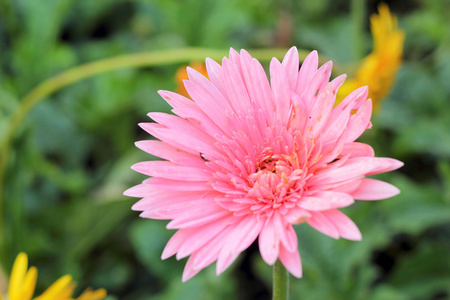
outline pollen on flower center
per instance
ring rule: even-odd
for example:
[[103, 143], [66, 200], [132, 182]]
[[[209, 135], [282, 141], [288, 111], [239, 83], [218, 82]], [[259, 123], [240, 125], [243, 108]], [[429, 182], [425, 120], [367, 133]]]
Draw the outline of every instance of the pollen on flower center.
[[304, 185], [305, 172], [300, 167], [298, 157], [296, 153], [286, 154], [273, 154], [272, 148], [267, 148], [262, 151], [259, 160], [256, 165], [255, 172], [248, 176], [248, 181], [250, 188], [248, 192], [247, 197], [258, 200], [259, 204], [267, 204], [275, 208], [279, 207], [286, 202], [295, 202], [300, 198]]

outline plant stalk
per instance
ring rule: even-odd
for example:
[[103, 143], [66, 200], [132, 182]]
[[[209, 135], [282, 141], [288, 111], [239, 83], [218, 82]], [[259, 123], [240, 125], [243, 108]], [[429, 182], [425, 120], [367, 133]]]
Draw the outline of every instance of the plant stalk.
[[289, 274], [285, 267], [283, 265], [279, 260], [277, 260], [273, 267], [273, 300], [288, 300], [289, 298]]

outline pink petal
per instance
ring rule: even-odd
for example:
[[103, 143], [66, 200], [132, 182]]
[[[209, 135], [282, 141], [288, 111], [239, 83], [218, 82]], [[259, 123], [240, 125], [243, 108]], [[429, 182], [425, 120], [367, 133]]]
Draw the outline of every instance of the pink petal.
[[221, 251], [225, 244], [225, 242], [232, 232], [235, 227], [229, 226], [224, 229], [212, 239], [193, 253], [191, 257], [193, 260], [193, 269], [202, 269], [217, 260]]
[[339, 238], [339, 234], [338, 230], [334, 224], [326, 217], [324, 216], [322, 212], [315, 212], [311, 211], [311, 218], [308, 219], [307, 222], [310, 226], [322, 233], [331, 237], [337, 239]]
[[337, 140], [343, 133], [347, 126], [350, 116], [349, 112], [345, 112], [337, 114], [335, 112], [335, 108], [331, 113], [330, 117], [328, 119], [326, 124], [323, 129], [321, 139], [324, 144]]
[[306, 94], [311, 95], [318, 93], [316, 92], [320, 93], [326, 85], [328, 85], [331, 74], [331, 72], [333, 65], [332, 61], [328, 61], [320, 67], [314, 74], [311, 79], [310, 83], [305, 92]]
[[284, 220], [280, 215], [278, 212], [275, 212], [273, 216], [273, 225], [275, 229], [275, 231], [278, 235], [280, 241], [289, 252], [293, 252], [298, 249], [297, 248], [297, 242], [298, 244], [297, 236], [291, 224], [284, 221]]
[[190, 108], [197, 107], [197, 105], [190, 99], [178, 94], [171, 91], [163, 90], [159, 90], [158, 92], [163, 99], [166, 100], [167, 103], [174, 108], [182, 108], [182, 109], [186, 108]]
[[324, 199], [316, 197], [306, 196], [303, 196], [298, 204], [300, 208], [310, 211], [321, 211], [331, 209], [331, 206], [329, 202]]
[[[229, 59], [232, 63], [236, 65], [239, 70], [241, 70], [241, 66], [240, 57], [239, 53], [234, 49], [232, 48], [230, 48], [229, 55]], [[224, 59], [227, 59], [225, 56]], [[223, 67], [223, 62], [222, 65]]]
[[163, 178], [159, 178], [153, 177], [145, 180], [144, 183], [146, 187], [146, 190], [151, 191], [208, 191], [212, 190], [211, 186], [206, 182], [178, 180], [174, 180]]
[[348, 129], [347, 142], [352, 142], [359, 138], [363, 132], [367, 129], [369, 124], [370, 124], [370, 120], [372, 112], [372, 101], [369, 99], [361, 106], [355, 114], [351, 116], [348, 125]]
[[154, 192], [155, 189], [154, 188], [144, 184], [140, 184], [126, 190], [123, 194], [124, 195], [130, 197], [146, 197], [144, 196], [148, 193]]
[[179, 249], [189, 237], [190, 235], [193, 231], [193, 229], [181, 229], [176, 232], [170, 239], [166, 245], [164, 249], [162, 254], [161, 259], [164, 260], [172, 256], [177, 253]]
[[227, 252], [224, 256], [220, 255], [218, 259], [217, 258], [216, 271], [216, 275], [219, 275], [225, 271], [236, 259], [239, 255], [240, 254], [235, 254], [231, 252]]
[[387, 172], [398, 169], [404, 165], [404, 163], [396, 159], [388, 158], [381, 157], [377, 159], [379, 159], [379, 163], [376, 168], [375, 168], [368, 173], [366, 174], [368, 175], [372, 175]]
[[354, 158], [349, 158], [341, 167], [335, 168], [331, 168], [320, 171], [310, 180], [310, 185], [315, 185], [341, 182], [362, 176], [389, 171], [397, 168], [401, 166], [401, 162], [392, 159], [375, 157], [356, 157]]
[[336, 94], [340, 87], [341, 87], [347, 76], [346, 74], [342, 74], [337, 77], [330, 82], [331, 89], [334, 94]]
[[299, 71], [296, 88], [296, 92], [298, 95], [302, 95], [308, 85], [310, 81], [310, 80], [316, 71], [318, 67], [318, 55], [317, 51], [314, 50], [309, 54], [308, 55], [303, 62]]
[[352, 142], [354, 143], [349, 143], [345, 144], [340, 154], [341, 156], [345, 156], [348, 155], [351, 157], [356, 157], [365, 156], [372, 157], [374, 156], [374, 152], [373, 148], [369, 145], [362, 143], [356, 142]]
[[[205, 133], [202, 129], [188, 121], [183, 119], [179, 117], [168, 114], [162, 113], [149, 113], [148, 115], [156, 122], [164, 126], [170, 130], [161, 129], [160, 132], [165, 132], [167, 137], [171, 137], [181, 143], [194, 149], [206, 152], [206, 151], [211, 152], [215, 150], [214, 146], [215, 140], [209, 135]], [[186, 142], [183, 143], [181, 137], [185, 137]]]
[[326, 143], [338, 139], [347, 127], [347, 125], [351, 115], [350, 113], [354, 108], [356, 102], [364, 101], [367, 99], [368, 91], [367, 85], [366, 87], [362, 87], [354, 91], [349, 95], [336, 107], [332, 111], [326, 125], [324, 127], [321, 139]]
[[282, 263], [289, 272], [294, 276], [298, 278], [302, 278], [302, 268], [300, 256], [298, 249], [292, 252], [288, 251], [282, 244], [280, 247], [279, 254], [279, 258]]
[[239, 115], [238, 113], [251, 114], [252, 107], [250, 101], [245, 84], [242, 79], [241, 75], [235, 66], [229, 60], [225, 59], [223, 61], [223, 68], [224, 72], [223, 79], [226, 92], [235, 112]]
[[321, 211], [330, 209], [335, 208], [340, 208], [348, 206], [354, 203], [353, 199], [350, 195], [346, 193], [327, 191], [323, 191], [315, 193], [311, 196], [302, 197], [298, 205], [302, 208], [312, 211]]
[[244, 81], [247, 88], [250, 86], [251, 86], [250, 76], [251, 74], [250, 69], [253, 58], [246, 50], [242, 49], [241, 48], [240, 53], [241, 69]]
[[198, 168], [194, 167], [181, 166], [168, 161], [143, 161], [145, 162], [140, 162], [132, 166], [132, 169], [145, 175], [165, 178], [175, 180], [198, 181], [207, 181], [211, 178], [211, 174], [203, 169]]
[[270, 64], [270, 78], [272, 91], [272, 95], [274, 102], [276, 110], [277, 116], [283, 123], [281, 124], [285, 124], [289, 121], [288, 116], [290, 109], [290, 93], [289, 82], [284, 68], [281, 64], [277, 59], [273, 58]]
[[327, 86], [323, 92], [318, 95], [318, 98], [313, 105], [306, 125], [306, 130], [309, 130], [312, 137], [316, 137], [320, 132], [323, 126], [326, 122], [333, 106], [335, 99], [336, 95], [332, 93], [330, 86]]
[[332, 222], [337, 229], [340, 237], [350, 240], [358, 241], [362, 239], [361, 233], [357, 227], [351, 219], [341, 212], [337, 210], [330, 210], [321, 213]]
[[285, 69], [285, 71], [289, 81], [290, 90], [295, 91], [296, 88], [299, 69], [299, 56], [297, 48], [294, 46], [289, 49], [282, 62], [282, 64]]
[[182, 216], [177, 216], [177, 218], [168, 223], [166, 227], [168, 229], [175, 229], [192, 227], [203, 226], [207, 224], [227, 216], [231, 216], [230, 212], [225, 210], [216, 204], [218, 206], [210, 208], [206, 207], [202, 210], [197, 211], [190, 210]]
[[228, 226], [219, 233], [213, 238], [205, 244], [192, 253], [186, 264], [185, 269], [183, 273], [183, 282], [187, 281], [195, 275], [201, 270], [212, 263], [217, 259], [221, 249], [224, 245], [224, 242], [229, 235], [232, 227]]
[[188, 217], [192, 216], [194, 218], [196, 216], [203, 217], [208, 212], [212, 214], [223, 212], [214, 201], [214, 195], [201, 197], [197, 197], [195, 195], [188, 195], [185, 197], [181, 197], [179, 199], [170, 199], [162, 202], [154, 203], [158, 200], [148, 199], [143, 198], [149, 202], [143, 203], [139, 206], [145, 206], [143, 213], [140, 216], [144, 218], [165, 219], [174, 219], [174, 222], [184, 220]]
[[341, 153], [345, 145], [346, 135], [346, 131], [344, 131], [340, 137], [335, 141], [326, 143], [327, 144], [323, 144], [321, 153], [322, 157], [319, 160], [318, 164], [328, 164], [340, 156], [342, 157]]
[[172, 92], [168, 91], [158, 91], [161, 97], [167, 101], [174, 109], [172, 111], [177, 115], [185, 119], [196, 120], [199, 127], [206, 131], [209, 135], [213, 136], [217, 134], [223, 134], [223, 131], [207, 116], [205, 112], [201, 110], [199, 106], [192, 100]]
[[305, 128], [307, 120], [309, 115], [308, 115], [305, 107], [303, 102], [299, 96], [295, 93], [291, 91], [291, 100], [293, 104], [293, 112], [292, 112], [290, 124], [291, 128], [295, 128], [301, 132], [303, 132]]
[[163, 142], [155, 140], [146, 140], [144, 141], [139, 141], [135, 143], [138, 148], [148, 153], [161, 158], [168, 160], [177, 164], [181, 164], [185, 166], [197, 167], [204, 166], [205, 162], [200, 156], [194, 155], [186, 152], [180, 149]]
[[361, 200], [377, 200], [389, 198], [397, 195], [401, 192], [399, 189], [391, 184], [379, 180], [368, 178], [364, 178], [359, 186], [356, 190], [352, 192], [352, 196], [356, 199]]
[[248, 93], [252, 105], [255, 105], [255, 96], [253, 93], [253, 91], [251, 79], [252, 76], [251, 71], [251, 66], [253, 58], [252, 57], [248, 52], [242, 49], [240, 52], [242, 74], [246, 89]]
[[263, 227], [261, 232], [259, 236], [259, 247], [261, 255], [263, 259], [267, 264], [272, 265], [275, 263], [278, 257], [279, 249], [279, 240], [274, 227], [273, 222], [270, 218]]
[[257, 237], [260, 232], [263, 222], [259, 221], [256, 216], [247, 216], [239, 223], [234, 225], [233, 229], [225, 240], [224, 246], [221, 250], [217, 262], [217, 273], [218, 275], [228, 268], [241, 252], [250, 246]]
[[[177, 259], [183, 258], [198, 250], [211, 240], [228, 226], [228, 222], [229, 218], [223, 218], [214, 221], [207, 225], [199, 227], [194, 228], [180, 229], [169, 241], [165, 248], [163, 252], [163, 259], [177, 253]], [[182, 232], [179, 237], [175, 237], [178, 233], [178, 232]]]
[[361, 103], [361, 104], [365, 102], [367, 98], [369, 89], [368, 90], [368, 86], [363, 86], [353, 91], [347, 96], [344, 99], [335, 109], [336, 113], [339, 114], [344, 112], [348, 113], [352, 110], [359, 109], [358, 104]]
[[200, 202], [213, 199], [215, 198], [215, 193], [205, 194], [205, 191], [197, 192], [163, 191], [160, 191], [145, 195], [143, 199], [134, 204], [132, 208], [133, 210], [137, 210], [156, 209], [163, 207], [173, 207], [171, 206], [182, 204], [183, 206], [193, 204], [192, 202], [200, 201]]
[[[200, 136], [194, 137], [189, 134], [183, 134], [181, 130], [177, 130], [162, 128], [157, 130], [158, 136], [157, 138], [172, 145], [185, 151], [191, 153], [195, 155], [200, 155], [200, 153], [206, 153], [211, 154], [217, 152], [214, 144], [210, 143], [206, 140], [202, 140]], [[185, 133], [190, 133], [188, 128]]]
[[221, 65], [215, 61], [209, 58], [206, 58], [205, 63], [207, 70], [208, 76], [210, 80], [217, 89], [224, 95], [225, 95], [225, 90], [223, 84], [223, 71]]
[[[210, 81], [207, 79], [200, 73], [194, 69], [193, 69], [189, 67], [187, 69], [188, 76], [190, 81], [196, 84], [200, 87], [205, 91], [207, 95], [210, 95], [212, 99], [211, 100], [217, 103], [217, 105], [225, 104], [224, 107], [226, 107], [229, 102], [228, 101], [225, 97], [223, 93]], [[231, 112], [231, 108], [227, 109]], [[225, 71], [223, 75], [227, 74], [226, 73]], [[222, 78], [222, 83], [223, 82], [224, 78]]]
[[[331, 75], [332, 63], [333, 62], [329, 61], [323, 65], [315, 72], [302, 95], [303, 97], [308, 111], [311, 111], [312, 107], [318, 102], [317, 100], [319, 96], [323, 90], [328, 84], [329, 79]], [[335, 97], [331, 91], [331, 94]], [[334, 98], [332, 101], [334, 102]]]
[[263, 112], [266, 118], [267, 123], [270, 124], [274, 118], [274, 112], [275, 108], [274, 103], [272, 99], [272, 93], [271, 88], [264, 70], [261, 64], [254, 58], [251, 63], [252, 85], [253, 89], [253, 93], [255, 97], [254, 101], [259, 104], [259, 107]]
[[188, 260], [185, 266], [182, 277], [182, 282], [186, 282], [187, 281], [193, 277], [201, 271], [201, 269], [195, 269], [193, 268], [193, 264], [195, 257], [193, 257], [191, 256]]
[[248, 216], [244, 218], [237, 228], [239, 229], [233, 236], [233, 237], [229, 242], [230, 247], [233, 253], [240, 253], [246, 249], [255, 241], [259, 234], [263, 226], [263, 222], [255, 215], [251, 216]]
[[164, 126], [157, 123], [139, 123], [138, 125], [147, 132], [156, 138], [176, 148], [178, 148], [186, 152], [196, 155], [199, 150], [195, 149], [195, 144], [188, 142], [184, 144], [179, 141], [173, 133]]
[[304, 222], [309, 218], [311, 217], [311, 214], [307, 211], [296, 206], [292, 208], [291, 208], [288, 213], [284, 216], [285, 220], [290, 223], [296, 225], [294, 224], [299, 224]]
[[202, 87], [191, 81], [185, 81], [184, 83], [187, 91], [192, 98], [207, 115], [216, 123], [219, 128], [228, 128], [229, 125], [227, 117], [227, 114], [231, 114], [233, 112], [232, 108], [228, 104], [228, 102], [218, 102], [214, 97], [206, 91]]
[[352, 194], [359, 186], [361, 182], [364, 178], [357, 178], [355, 179], [354, 179], [338, 183], [337, 185], [322, 187], [325, 189], [331, 190], [335, 192], [347, 193], [348, 194], [352, 195], [352, 198], [354, 198]]

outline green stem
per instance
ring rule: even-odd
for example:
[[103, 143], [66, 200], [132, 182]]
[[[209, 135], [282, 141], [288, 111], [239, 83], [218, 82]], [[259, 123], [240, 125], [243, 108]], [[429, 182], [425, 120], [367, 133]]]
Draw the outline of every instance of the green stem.
[[277, 261], [274, 265], [273, 270], [273, 300], [288, 300], [289, 298], [289, 274], [285, 267], [283, 265], [278, 259]]
[[365, 12], [366, 0], [351, 0], [351, 8], [352, 30], [352, 40], [355, 58], [355, 61], [359, 61], [363, 57], [365, 53], [364, 44], [364, 38], [365, 16]]

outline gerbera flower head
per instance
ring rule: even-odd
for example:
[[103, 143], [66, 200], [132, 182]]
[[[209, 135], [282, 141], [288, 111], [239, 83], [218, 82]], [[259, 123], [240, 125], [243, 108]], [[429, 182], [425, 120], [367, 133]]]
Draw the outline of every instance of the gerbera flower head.
[[373, 101], [376, 110], [382, 101], [388, 94], [395, 80], [395, 76], [399, 69], [402, 61], [403, 51], [403, 44], [405, 36], [404, 32], [397, 27], [397, 18], [391, 14], [388, 6], [384, 3], [379, 5], [379, 14], [373, 14], [370, 20], [373, 39], [373, 51], [366, 57], [362, 61], [356, 72], [356, 76], [346, 81], [343, 85], [338, 95], [338, 101], [342, 100], [351, 91], [360, 86], [365, 85], [369, 85], [369, 96]]
[[[12, 269], [7, 294], [8, 296], [7, 300], [31, 300], [35, 291], [36, 282], [38, 273], [37, 269], [33, 266], [28, 269], [28, 257], [24, 252], [18, 254]], [[39, 296], [32, 299], [37, 300], [73, 300], [72, 296], [76, 285], [72, 280], [71, 275], [65, 275], [59, 279], [48, 288]], [[87, 289], [77, 298], [75, 300], [101, 300], [106, 297], [106, 291], [102, 289], [95, 290]], [[0, 300], [4, 299], [0, 293]]]
[[132, 209], [142, 211], [141, 217], [170, 220], [166, 228], [178, 230], [169, 241], [162, 254], [163, 259], [176, 254], [177, 260], [189, 256], [183, 275], [184, 282], [215, 261], [217, 274], [221, 273], [247, 248], [257, 239], [262, 259], [271, 266], [278, 258], [295, 277], [302, 276], [297, 236], [292, 225], [306, 222], [319, 231], [334, 238], [341, 237], [352, 240], [361, 240], [361, 234], [354, 223], [338, 209], [352, 205], [355, 199], [374, 200], [387, 198], [395, 195], [400, 191], [390, 184], [364, 176], [390, 171], [398, 168], [403, 164], [395, 159], [374, 157], [374, 150], [368, 145], [354, 141], [370, 126], [372, 102], [367, 99], [368, 87], [362, 87], [349, 94], [338, 106], [334, 107], [336, 94], [346, 75], [339, 76], [330, 82], [332, 63], [328, 62], [319, 68], [317, 51], [310, 52], [299, 70], [299, 58], [297, 49], [292, 47], [281, 62], [274, 58], [270, 64], [270, 83], [261, 64], [243, 49], [240, 54], [231, 48], [229, 58], [224, 58], [221, 65], [210, 59], [205, 59], [209, 80], [193, 69], [188, 68], [189, 79], [183, 82], [192, 100], [168, 91], [160, 91], [160, 95], [173, 107], [174, 114], [156, 113], [148, 114], [156, 123], [141, 123], [141, 127], [159, 140], [137, 141], [137, 147], [164, 160], [140, 162], [131, 168], [150, 177], [142, 183], [126, 191], [125, 195], [142, 198]]

